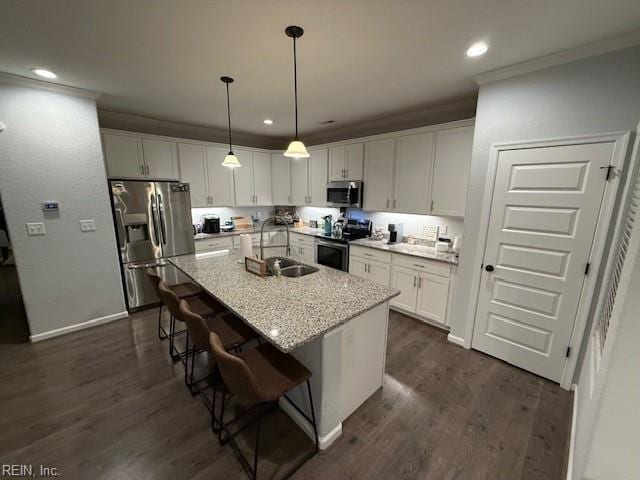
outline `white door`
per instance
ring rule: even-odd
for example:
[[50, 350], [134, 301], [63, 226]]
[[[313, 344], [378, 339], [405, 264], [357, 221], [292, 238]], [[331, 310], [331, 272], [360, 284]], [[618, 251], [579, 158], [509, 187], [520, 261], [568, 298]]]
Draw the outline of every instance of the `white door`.
[[272, 170], [271, 174], [272, 184], [272, 200], [274, 205], [290, 205], [291, 184], [290, 159], [280, 154], [272, 154], [271, 159]]
[[297, 206], [303, 206], [307, 204], [308, 184], [308, 163], [307, 159], [291, 159], [291, 204]]
[[362, 180], [363, 175], [364, 143], [349, 144], [345, 148], [345, 180]]
[[392, 208], [397, 212], [421, 214], [428, 214], [429, 187], [431, 183], [431, 177], [433, 162], [433, 134], [429, 133], [420, 134], [397, 137], [396, 144], [395, 179], [394, 197]]
[[248, 151], [240, 151], [236, 150], [234, 152], [242, 166], [234, 169], [235, 198], [236, 206], [252, 206], [256, 203], [254, 201], [253, 178], [253, 171], [252, 152]]
[[190, 188], [191, 207], [206, 207], [209, 203], [206, 172], [206, 150], [204, 146], [191, 144], [178, 144], [178, 150], [180, 169], [180, 182], [189, 183]]
[[349, 273], [358, 276], [362, 278], [368, 278], [368, 275], [366, 269], [367, 262], [363, 259], [355, 257], [350, 257], [349, 262]]
[[329, 170], [328, 172], [330, 181], [343, 181], [345, 178], [345, 174], [346, 166], [345, 168], [346, 153], [344, 144], [339, 146], [331, 147], [329, 150]]
[[368, 279], [372, 281], [378, 283], [389, 286], [390, 280], [390, 265], [381, 263], [374, 263], [369, 261], [367, 264]]
[[477, 349], [554, 381], [560, 380], [581, 293], [606, 181], [606, 168], [612, 160], [613, 142], [501, 151], [499, 154], [472, 346]]
[[432, 274], [426, 273], [420, 273], [418, 284], [418, 290], [416, 308], [416, 313], [439, 323], [445, 324], [449, 289], [449, 279]]
[[228, 151], [222, 149], [211, 147], [207, 147], [207, 173], [209, 189], [210, 203], [211, 206], [234, 206], [233, 174], [232, 169], [221, 165]]
[[142, 143], [140, 138], [131, 136], [103, 133], [103, 140], [108, 173], [109, 177], [116, 178], [126, 178], [145, 177], [142, 149]]
[[473, 135], [473, 126], [437, 131], [435, 142], [435, 148], [434, 169], [431, 194], [432, 196], [431, 215], [458, 216], [464, 216], [465, 205], [472, 151]]
[[309, 188], [308, 192], [309, 196], [309, 204], [316, 206], [326, 206], [326, 189], [328, 165], [328, 149], [315, 150], [317, 151], [310, 152], [311, 156], [309, 159]]
[[255, 204], [264, 206], [272, 204], [271, 183], [271, 158], [270, 154], [259, 152], [253, 152], [253, 174], [254, 186]]
[[142, 144], [147, 176], [154, 179], [169, 179], [173, 180], [179, 178], [177, 151], [176, 143], [167, 141], [142, 138]]
[[391, 203], [393, 195], [393, 178], [395, 146], [395, 140], [391, 138], [366, 142], [364, 197], [364, 208], [368, 211], [387, 211], [391, 209]]
[[417, 288], [419, 273], [413, 270], [402, 267], [400, 267], [393, 265], [391, 273], [391, 286], [400, 290], [401, 293], [390, 301], [390, 305], [415, 313], [416, 307]]

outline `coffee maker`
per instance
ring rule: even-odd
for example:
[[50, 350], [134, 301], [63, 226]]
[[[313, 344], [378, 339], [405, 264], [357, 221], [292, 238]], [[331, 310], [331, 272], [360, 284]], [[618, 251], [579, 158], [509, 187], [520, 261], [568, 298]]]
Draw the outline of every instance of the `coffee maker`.
[[403, 237], [403, 223], [389, 223], [388, 226], [389, 237], [388, 244], [402, 243]]

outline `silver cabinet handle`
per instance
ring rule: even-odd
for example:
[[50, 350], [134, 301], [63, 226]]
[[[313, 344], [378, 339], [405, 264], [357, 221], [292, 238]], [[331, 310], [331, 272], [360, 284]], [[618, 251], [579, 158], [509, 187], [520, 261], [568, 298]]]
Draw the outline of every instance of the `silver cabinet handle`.
[[390, 200], [388, 199], [387, 198], [386, 204], [386, 208], [389, 208], [390, 204]]
[[146, 171], [147, 175], [150, 175], [150, 170], [148, 164], [146, 166]]
[[413, 287], [415, 288], [417, 285], [417, 279], [414, 275], [414, 280]]
[[139, 168], [141, 176], [142, 175], [144, 175], [144, 165], [140, 165]]
[[418, 277], [418, 288], [420, 289], [422, 286], [422, 277]]
[[373, 255], [369, 253], [365, 253], [367, 252], [363, 253], [364, 256], [373, 257]]
[[396, 200], [394, 197], [393, 202], [393, 207], [395, 210], [396, 206]]
[[424, 268], [424, 265], [416, 264], [414, 262], [413, 266], [420, 268]]
[[430, 211], [433, 211], [434, 209], [434, 202], [432, 199], [430, 207]]

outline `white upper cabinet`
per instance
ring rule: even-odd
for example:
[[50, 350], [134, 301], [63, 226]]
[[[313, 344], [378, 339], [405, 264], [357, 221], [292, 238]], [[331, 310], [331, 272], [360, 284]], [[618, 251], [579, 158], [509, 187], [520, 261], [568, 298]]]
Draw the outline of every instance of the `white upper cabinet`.
[[376, 140], [366, 142], [366, 151], [364, 185], [364, 209], [368, 211], [388, 211], [392, 209], [393, 189], [393, 178], [395, 147], [395, 139], [391, 138]]
[[307, 192], [308, 190], [308, 159], [291, 159], [291, 201], [292, 205], [300, 206], [308, 204]]
[[229, 150], [225, 149], [212, 147], [206, 147], [206, 174], [209, 190], [209, 206], [234, 206], [235, 202], [233, 176], [233, 169], [221, 165]]
[[271, 176], [271, 154], [260, 152], [253, 152], [253, 172], [254, 188], [255, 204], [263, 206], [268, 205], [272, 205]]
[[103, 139], [107, 168], [109, 177], [126, 178], [144, 177], [146, 172], [144, 164], [141, 138], [127, 135], [120, 135], [108, 133], [103, 133]]
[[432, 187], [432, 199], [431, 214], [436, 215], [464, 216], [466, 194], [471, 161], [473, 137], [473, 127], [470, 126], [439, 131], [436, 133], [435, 160]]
[[158, 179], [178, 179], [180, 175], [179, 176], [177, 146], [175, 142], [144, 138], [143, 137], [142, 142], [143, 155], [145, 164], [145, 169], [147, 177]]
[[308, 203], [314, 206], [326, 206], [326, 188], [328, 172], [328, 150], [326, 149], [315, 150], [310, 152], [309, 165], [309, 174]]
[[191, 207], [204, 207], [209, 206], [209, 197], [206, 172], [206, 150], [204, 146], [192, 144], [184, 144], [178, 143], [178, 152], [181, 176], [180, 177], [181, 182], [189, 183], [190, 187]]
[[394, 192], [392, 206], [392, 210], [405, 213], [427, 214], [429, 210], [430, 189], [433, 161], [433, 133], [423, 133], [398, 137], [396, 141], [395, 174]]
[[330, 181], [362, 180], [363, 176], [363, 161], [364, 143], [353, 143], [355, 144], [333, 146], [329, 150], [329, 168], [328, 173]]
[[290, 159], [279, 153], [271, 155], [271, 172], [272, 200], [274, 205], [281, 205], [285, 206], [291, 204], [291, 172]]
[[233, 171], [235, 187], [235, 205], [239, 207], [242, 206], [252, 206], [255, 204], [254, 199], [252, 161], [252, 153], [247, 151], [235, 150], [234, 152], [242, 166], [241, 167], [232, 169]]

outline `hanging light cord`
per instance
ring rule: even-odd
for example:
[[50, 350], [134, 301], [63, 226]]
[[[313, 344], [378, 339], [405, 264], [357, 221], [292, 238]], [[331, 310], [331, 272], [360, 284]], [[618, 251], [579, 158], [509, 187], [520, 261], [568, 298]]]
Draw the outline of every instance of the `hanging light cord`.
[[298, 116], [297, 93], [297, 64], [296, 57], [297, 59], [296, 50], [296, 39], [297, 38], [293, 37], [293, 41], [294, 63], [294, 92], [295, 102], [294, 100], [295, 108], [295, 140], [299, 140], [298, 133]]
[[229, 89], [229, 84], [227, 81], [226, 85], [227, 95], [228, 119], [228, 124], [229, 144], [230, 149], [229, 153], [232, 153], [232, 146], [231, 129], [230, 110]]

